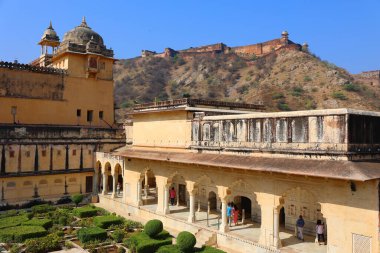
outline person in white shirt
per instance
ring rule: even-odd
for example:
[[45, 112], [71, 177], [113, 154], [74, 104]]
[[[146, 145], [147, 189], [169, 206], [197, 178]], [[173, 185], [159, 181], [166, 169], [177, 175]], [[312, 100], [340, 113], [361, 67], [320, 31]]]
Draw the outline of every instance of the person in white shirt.
[[325, 243], [324, 232], [324, 224], [320, 221], [322, 220], [317, 220], [316, 231], [318, 239], [319, 246], [320, 245]]

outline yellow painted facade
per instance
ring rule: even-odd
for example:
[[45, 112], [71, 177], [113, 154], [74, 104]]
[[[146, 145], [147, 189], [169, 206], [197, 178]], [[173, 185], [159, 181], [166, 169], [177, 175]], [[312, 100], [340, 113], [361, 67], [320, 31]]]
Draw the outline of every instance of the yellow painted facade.
[[102, 37], [87, 26], [85, 19], [81, 24], [65, 34], [61, 41], [51, 25], [46, 29], [39, 43], [41, 47], [41, 55], [29, 65], [16, 63], [0, 62], [0, 205], [22, 203], [37, 200], [57, 200], [74, 193], [92, 194], [94, 187], [95, 151], [110, 151], [125, 144], [125, 137], [119, 125], [115, 124], [114, 117], [113, 90], [113, 51], [105, 47]]

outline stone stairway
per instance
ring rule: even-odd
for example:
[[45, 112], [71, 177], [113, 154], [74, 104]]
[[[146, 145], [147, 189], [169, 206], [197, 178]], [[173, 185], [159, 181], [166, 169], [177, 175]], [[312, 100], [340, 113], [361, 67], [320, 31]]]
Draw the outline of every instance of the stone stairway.
[[204, 229], [200, 229], [199, 231], [195, 233], [196, 241], [197, 239], [196, 247], [202, 248], [200, 247], [204, 246], [212, 246], [217, 244], [217, 237], [216, 233]]

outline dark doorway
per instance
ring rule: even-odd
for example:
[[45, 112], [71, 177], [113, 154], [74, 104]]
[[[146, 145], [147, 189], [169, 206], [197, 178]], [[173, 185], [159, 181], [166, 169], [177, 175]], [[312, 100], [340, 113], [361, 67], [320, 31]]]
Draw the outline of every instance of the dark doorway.
[[179, 202], [180, 205], [186, 205], [186, 185], [182, 184], [177, 185], [179, 186], [179, 190], [178, 194]]
[[217, 206], [217, 202], [216, 193], [212, 191], [210, 192], [209, 193], [208, 200], [210, 204], [210, 210], [216, 210]]
[[86, 176], [86, 190], [85, 188], [86, 193], [88, 193], [92, 192], [93, 184], [93, 176]]
[[112, 175], [108, 175], [108, 192], [112, 192], [113, 190], [113, 176]]
[[234, 197], [234, 203], [238, 208], [240, 211], [240, 213], [242, 213], [244, 208], [245, 218], [247, 219], [251, 219], [252, 215], [252, 205], [251, 200], [247, 197], [241, 196], [238, 196]]
[[123, 186], [123, 179], [122, 175], [119, 174], [118, 177], [118, 182], [120, 185], [120, 192], [122, 192]]
[[283, 206], [280, 210], [279, 217], [279, 222], [280, 226], [285, 226], [285, 211]]

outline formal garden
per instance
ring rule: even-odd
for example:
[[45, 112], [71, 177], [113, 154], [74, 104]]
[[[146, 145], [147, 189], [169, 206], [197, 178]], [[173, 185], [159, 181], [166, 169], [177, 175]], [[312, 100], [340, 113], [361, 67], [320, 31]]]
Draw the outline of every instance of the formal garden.
[[166, 252], [171, 253], [203, 252], [208, 253], [222, 253], [223, 251], [210, 247], [195, 248], [196, 240], [194, 235], [185, 231], [178, 234], [175, 245], [173, 242], [173, 236], [163, 229], [162, 221], [156, 220], [148, 221], [143, 228], [141, 223], [126, 219], [90, 204], [77, 207], [84, 197], [80, 195], [71, 196], [72, 203], [62, 205], [44, 204], [35, 205], [30, 208], [4, 211], [0, 215], [0, 252], [7, 251], [13, 253], [19, 252], [36, 253], [51, 252], [73, 248], [84, 249], [91, 253], [121, 253], [125, 252], [140, 253]]

